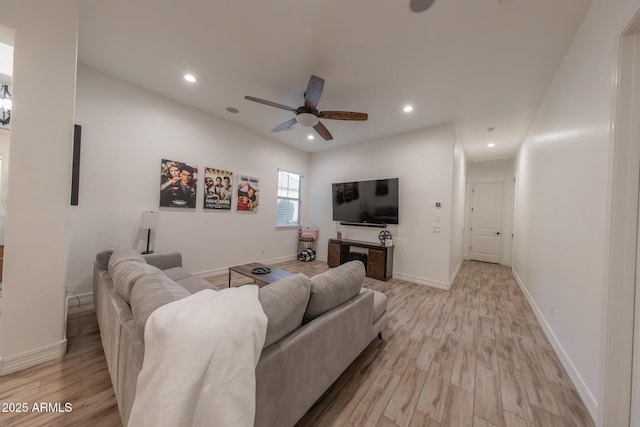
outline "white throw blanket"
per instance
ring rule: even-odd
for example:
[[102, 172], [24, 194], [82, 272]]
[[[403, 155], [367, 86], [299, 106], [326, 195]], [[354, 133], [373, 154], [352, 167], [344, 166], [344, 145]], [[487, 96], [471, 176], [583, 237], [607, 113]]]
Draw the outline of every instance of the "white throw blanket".
[[132, 427], [145, 426], [191, 426], [250, 427], [254, 425], [255, 409], [255, 370], [266, 338], [267, 320], [258, 298], [258, 287], [253, 285], [219, 291], [205, 290], [165, 305], [154, 311], [148, 319], [145, 329], [145, 352], [142, 369], [138, 378], [135, 398], [128, 425]]

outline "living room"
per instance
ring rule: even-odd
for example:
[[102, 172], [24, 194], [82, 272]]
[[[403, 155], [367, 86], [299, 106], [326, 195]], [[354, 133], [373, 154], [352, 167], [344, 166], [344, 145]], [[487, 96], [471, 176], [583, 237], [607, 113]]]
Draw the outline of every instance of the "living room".
[[[16, 36], [16, 86], [23, 78], [23, 111], [16, 95], [7, 217], [5, 286], [3, 290], [0, 349], [3, 367], [34, 352], [46, 359], [64, 347], [64, 299], [67, 289], [80, 295], [89, 291], [91, 263], [99, 249], [127, 244], [142, 249], [146, 233], [138, 228], [142, 211], [157, 208], [157, 188], [160, 159], [167, 157], [259, 176], [261, 180], [260, 216], [231, 214], [163, 211], [154, 240], [154, 250], [180, 250], [190, 271], [208, 273], [222, 270], [228, 265], [255, 260], [278, 260], [295, 255], [297, 229], [277, 229], [274, 225], [276, 180], [278, 168], [304, 175], [303, 223], [320, 227], [319, 258], [326, 257], [326, 241], [340, 229], [330, 219], [329, 182], [397, 176], [402, 181], [407, 222], [391, 229], [396, 247], [395, 274], [419, 283], [447, 286], [464, 254], [461, 242], [463, 220], [461, 203], [465, 193], [463, 158], [453, 156], [459, 148], [455, 124], [444, 124], [326, 153], [311, 154], [284, 146], [270, 139], [82, 66], [76, 70], [75, 52], [77, 3], [53, 6], [37, 5], [41, 13], [32, 13], [27, 5], [10, 2], [3, 23], [29, 36], [22, 40], [22, 53]], [[608, 202], [612, 197], [609, 185], [612, 113], [615, 103], [610, 82], [618, 54], [617, 41], [638, 6], [638, 1], [593, 2], [547, 93], [540, 95], [540, 106], [515, 161], [517, 180], [513, 268], [582, 381], [592, 414], [602, 422], [607, 404], [604, 382], [608, 333], [602, 319], [607, 317], [609, 225]], [[83, 124], [80, 206], [68, 208], [71, 133], [72, 123]], [[436, 213], [430, 202], [438, 200], [442, 202], [442, 234], [431, 234], [431, 220], [421, 220]], [[348, 228], [348, 237], [374, 241], [378, 232]], [[413, 210], [411, 197], [427, 194], [429, 203]], [[51, 51], [61, 53], [54, 63], [47, 62]], [[39, 101], [46, 89], [48, 102]], [[39, 268], [33, 269], [33, 259], [38, 259]], [[26, 121], [41, 123], [36, 127], [27, 125]], [[555, 318], [548, 310], [555, 304]]]

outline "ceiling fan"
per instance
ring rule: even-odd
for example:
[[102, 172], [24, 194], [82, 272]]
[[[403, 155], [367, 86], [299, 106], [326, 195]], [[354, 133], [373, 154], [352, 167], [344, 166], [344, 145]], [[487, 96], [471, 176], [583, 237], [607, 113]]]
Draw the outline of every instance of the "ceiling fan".
[[308, 83], [304, 96], [305, 104], [297, 108], [291, 107], [270, 101], [245, 95], [245, 99], [270, 106], [290, 111], [296, 113], [295, 117], [275, 127], [271, 132], [279, 132], [290, 128], [297, 123], [307, 127], [313, 127], [316, 132], [327, 141], [333, 139], [333, 137], [326, 127], [318, 119], [348, 120], [355, 121], [364, 121], [368, 119], [368, 114], [364, 113], [344, 111], [318, 111], [317, 105], [321, 97], [324, 85], [324, 80], [312, 74]]

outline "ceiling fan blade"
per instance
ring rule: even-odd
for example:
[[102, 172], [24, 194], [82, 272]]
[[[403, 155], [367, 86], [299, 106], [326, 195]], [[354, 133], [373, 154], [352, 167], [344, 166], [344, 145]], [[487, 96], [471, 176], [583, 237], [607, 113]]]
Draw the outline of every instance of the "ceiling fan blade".
[[307, 88], [304, 95], [306, 107], [316, 109], [321, 96], [323, 91], [324, 81], [322, 78], [312, 75], [309, 80]]
[[326, 140], [328, 141], [333, 139], [333, 137], [326, 127], [320, 122], [318, 122], [314, 127], [313, 125], [314, 130], [321, 136]]
[[433, 5], [433, 4], [435, 0], [410, 0], [410, 7], [412, 11], [417, 13], [422, 12], [426, 10]]
[[288, 106], [270, 101], [257, 98], [250, 96], [244, 96], [245, 99], [266, 105], [278, 108], [289, 111], [296, 112], [296, 109]]
[[364, 113], [343, 111], [324, 111], [320, 113], [320, 117], [325, 119], [344, 120], [364, 121], [368, 119], [368, 114]]
[[296, 124], [297, 122], [296, 118], [295, 117], [279, 125], [270, 131], [273, 132], [279, 132], [283, 130], [285, 130]]

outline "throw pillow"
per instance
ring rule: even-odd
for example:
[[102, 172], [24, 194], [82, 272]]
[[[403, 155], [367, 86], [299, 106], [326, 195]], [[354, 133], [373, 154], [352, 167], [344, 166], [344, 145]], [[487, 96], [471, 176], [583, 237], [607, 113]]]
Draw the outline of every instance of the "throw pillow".
[[302, 325], [303, 317], [309, 299], [311, 283], [309, 278], [302, 274], [296, 274], [262, 287], [259, 291], [259, 299], [268, 320], [267, 331], [264, 347], [267, 347], [294, 331]]
[[326, 312], [351, 299], [359, 293], [364, 281], [365, 273], [365, 269], [363, 263], [359, 261], [352, 261], [315, 276], [311, 280], [311, 292], [308, 306], [304, 318], [305, 323], [310, 321]]
[[131, 261], [126, 260], [119, 263], [113, 268], [112, 278], [116, 291], [128, 302], [130, 302], [131, 292], [137, 280], [146, 274], [155, 273], [159, 273], [163, 274], [161, 270], [154, 266], [150, 265], [145, 262]]
[[131, 308], [135, 323], [136, 332], [144, 342], [144, 329], [148, 318], [154, 310], [164, 305], [191, 295], [188, 291], [174, 281], [162, 273], [154, 273], [141, 276], [136, 282], [131, 292]]
[[139, 262], [146, 263], [145, 259], [143, 258], [141, 254], [137, 252], [132, 249], [126, 248], [119, 248], [114, 250], [109, 259], [108, 264], [108, 270], [109, 274], [113, 279], [113, 269], [120, 263], [124, 261], [135, 261]]

